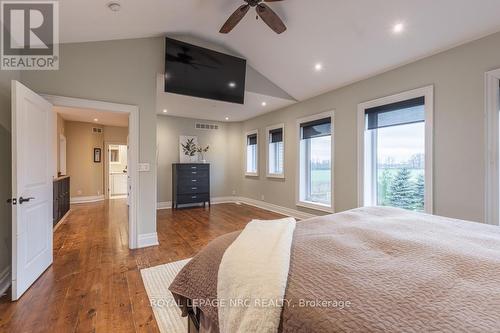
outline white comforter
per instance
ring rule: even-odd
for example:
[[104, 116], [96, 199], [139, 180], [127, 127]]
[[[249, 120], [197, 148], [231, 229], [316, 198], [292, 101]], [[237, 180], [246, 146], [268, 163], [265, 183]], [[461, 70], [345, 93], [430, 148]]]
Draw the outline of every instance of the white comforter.
[[278, 331], [289, 269], [291, 246], [296, 222], [292, 217], [280, 220], [268, 221], [261, 221], [255, 220], [249, 223], [243, 231], [233, 243], [225, 252], [220, 265], [218, 273], [217, 293], [219, 301], [219, 324], [221, 333], [250, 332], [270, 333]]

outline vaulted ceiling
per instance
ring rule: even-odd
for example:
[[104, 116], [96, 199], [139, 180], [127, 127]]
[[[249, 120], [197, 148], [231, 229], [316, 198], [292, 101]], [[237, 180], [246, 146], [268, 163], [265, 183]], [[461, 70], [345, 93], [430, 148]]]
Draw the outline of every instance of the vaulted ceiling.
[[[243, 1], [231, 0], [116, 0], [122, 5], [119, 12], [110, 11], [103, 0], [60, 0], [61, 42], [75, 42], [120, 39], [181, 34], [194, 36], [222, 46], [247, 58], [250, 65], [297, 100], [303, 100], [415, 60], [500, 30], [500, 0], [286, 0], [269, 4], [282, 18], [289, 30], [278, 36], [262, 22], [249, 13], [229, 35], [218, 34], [218, 30], [228, 17]], [[399, 22], [404, 23], [404, 31], [399, 34], [393, 33], [393, 26]], [[314, 67], [319, 62], [323, 67], [323, 71], [315, 71]]]

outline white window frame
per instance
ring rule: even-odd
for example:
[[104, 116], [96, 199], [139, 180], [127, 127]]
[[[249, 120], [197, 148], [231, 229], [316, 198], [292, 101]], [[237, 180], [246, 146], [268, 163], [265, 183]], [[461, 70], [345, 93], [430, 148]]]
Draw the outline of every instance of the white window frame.
[[[335, 213], [335, 194], [334, 190], [335, 186], [334, 176], [335, 154], [334, 156], [335, 148], [335, 138], [334, 134], [335, 132], [334, 128], [335, 123], [334, 116], [335, 112], [332, 110], [310, 116], [297, 119], [296, 124], [296, 132], [297, 162], [296, 185], [296, 206], [321, 211], [331, 213]], [[301, 161], [300, 154], [301, 132], [301, 124], [328, 117], [331, 117], [331, 201], [330, 205], [300, 200], [301, 194], [301, 186], [300, 182], [301, 176]]]
[[[259, 132], [256, 128], [256, 130], [248, 131], [245, 135], [244, 139], [245, 149], [245, 162], [244, 166], [245, 176], [252, 177], [258, 177], [259, 175], [259, 147], [260, 141]], [[256, 155], [256, 172], [248, 172], [247, 167], [247, 154], [248, 136], [252, 135], [254, 134], [258, 135], [257, 136]]]
[[490, 71], [485, 74], [485, 138], [487, 148], [485, 152], [485, 164], [486, 168], [485, 177], [485, 223], [493, 225], [500, 225], [499, 206], [500, 202], [499, 155], [499, 129], [499, 118], [500, 102], [499, 98], [500, 92], [500, 69]]
[[374, 205], [371, 203], [365, 203], [365, 184], [364, 180], [365, 176], [365, 111], [371, 108], [385, 105], [420, 97], [425, 97], [425, 182], [424, 208], [425, 212], [431, 214], [433, 213], [433, 124], [434, 102], [434, 85], [424, 87], [381, 98], [374, 100], [362, 103], [358, 105], [358, 194], [358, 207]]
[[[275, 125], [266, 128], [266, 134], [267, 138], [266, 143], [266, 177], [269, 178], [273, 178], [284, 179], [285, 177], [285, 127], [284, 123]], [[283, 168], [282, 173], [277, 174], [269, 172], [270, 160], [270, 155], [269, 157], [270, 149], [269, 151], [270, 139], [270, 133], [272, 130], [276, 130], [277, 129], [282, 129], [283, 142]]]

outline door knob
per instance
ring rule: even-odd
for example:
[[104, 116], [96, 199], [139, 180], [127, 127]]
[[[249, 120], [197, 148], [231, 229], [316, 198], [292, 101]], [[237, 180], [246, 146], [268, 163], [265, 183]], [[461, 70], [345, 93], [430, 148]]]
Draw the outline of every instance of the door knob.
[[28, 201], [33, 200], [35, 199], [34, 197], [30, 197], [26, 198], [20, 197], [19, 200], [19, 204], [21, 204], [25, 202], [30, 202]]

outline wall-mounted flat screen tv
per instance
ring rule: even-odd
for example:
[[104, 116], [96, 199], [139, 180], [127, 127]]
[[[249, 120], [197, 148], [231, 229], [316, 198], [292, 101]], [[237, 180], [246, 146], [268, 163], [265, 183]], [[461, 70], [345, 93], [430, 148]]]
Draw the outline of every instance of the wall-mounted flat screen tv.
[[235, 103], [244, 104], [245, 85], [246, 73], [246, 60], [169, 38], [166, 38], [165, 88], [165, 92], [223, 101]]

